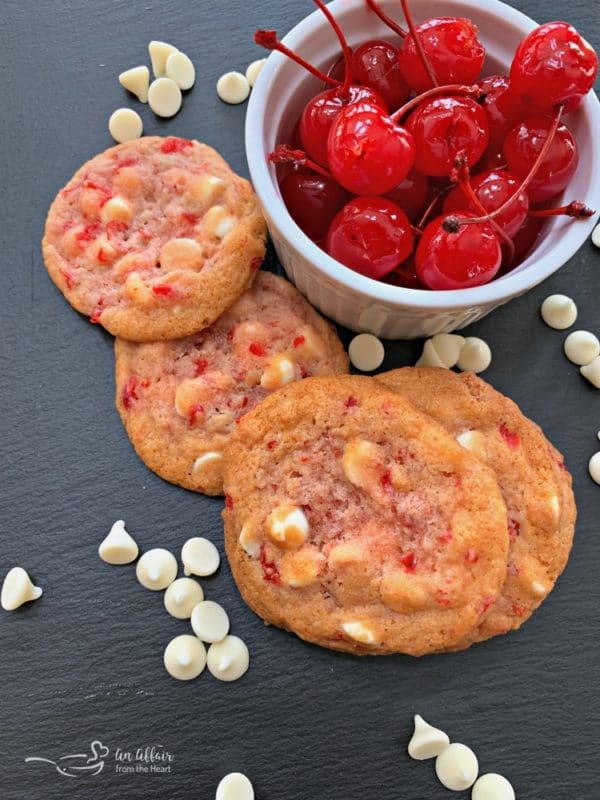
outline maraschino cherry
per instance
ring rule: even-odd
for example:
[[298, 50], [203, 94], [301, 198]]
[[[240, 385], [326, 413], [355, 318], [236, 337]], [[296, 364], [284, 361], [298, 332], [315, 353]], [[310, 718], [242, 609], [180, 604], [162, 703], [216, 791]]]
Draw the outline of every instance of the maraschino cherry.
[[352, 53], [352, 73], [355, 81], [359, 84], [370, 88], [377, 92], [386, 102], [389, 109], [395, 109], [401, 106], [407, 99], [410, 93], [410, 89], [403, 79], [398, 58], [399, 50], [389, 43], [382, 40], [370, 40], [357, 47]]
[[[509, 237], [515, 236], [526, 220], [529, 208], [528, 192], [520, 191], [521, 181], [509, 172], [505, 170], [492, 170], [473, 177], [470, 183], [471, 188], [485, 211], [493, 211], [514, 195], [514, 200], [510, 205], [495, 221]], [[444, 202], [443, 208], [444, 214], [451, 214], [461, 211], [479, 212], [479, 207], [476, 207], [465, 191], [463, 186], [459, 185], [448, 194]]]
[[349, 201], [351, 195], [331, 178], [308, 169], [300, 167], [288, 173], [280, 183], [280, 190], [287, 209], [294, 220], [307, 236], [318, 243], [322, 243], [327, 233], [331, 222], [340, 209]]
[[386, 193], [386, 197], [402, 208], [411, 222], [415, 221], [418, 215], [423, 208], [427, 199], [429, 191], [429, 181], [425, 175], [413, 169], [408, 174], [400, 184], [390, 191]]

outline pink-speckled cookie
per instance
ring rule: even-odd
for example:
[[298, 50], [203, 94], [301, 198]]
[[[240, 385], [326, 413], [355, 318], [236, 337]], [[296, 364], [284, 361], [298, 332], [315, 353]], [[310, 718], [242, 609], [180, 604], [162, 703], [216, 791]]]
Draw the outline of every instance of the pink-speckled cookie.
[[225, 511], [225, 547], [234, 577], [247, 604], [265, 620], [322, 646], [361, 654], [406, 653], [417, 656], [455, 646], [480, 622], [485, 611], [498, 596], [505, 579], [508, 535], [506, 509], [493, 471], [461, 447], [443, 427], [371, 378], [350, 376], [312, 378], [279, 390], [242, 418], [226, 449], [224, 465]]
[[184, 337], [210, 324], [249, 287], [264, 257], [266, 228], [256, 197], [249, 183], [236, 175], [216, 151], [202, 143], [179, 138], [146, 137], [110, 148], [87, 162], [58, 194], [49, 211], [42, 245], [45, 263], [50, 276], [72, 306], [111, 333], [137, 342]]
[[378, 380], [398, 392], [420, 409], [441, 423], [460, 443], [494, 470], [507, 507], [510, 539], [507, 575], [502, 592], [478, 627], [467, 636], [461, 647], [519, 628], [550, 593], [566, 564], [573, 540], [576, 511], [569, 473], [564, 468], [560, 454], [549, 444], [540, 428], [522, 414], [514, 402], [471, 373], [458, 374], [438, 368], [403, 368], [376, 376]]
[[271, 392], [283, 385], [310, 375], [329, 375], [348, 371], [348, 359], [334, 329], [315, 311], [289, 282], [269, 273], [259, 272], [251, 288], [211, 326], [190, 337], [155, 343], [132, 343], [118, 338], [115, 345], [116, 363], [116, 404], [128, 434], [140, 458], [161, 477], [192, 490], [212, 494], [222, 494], [223, 449], [237, 421]]

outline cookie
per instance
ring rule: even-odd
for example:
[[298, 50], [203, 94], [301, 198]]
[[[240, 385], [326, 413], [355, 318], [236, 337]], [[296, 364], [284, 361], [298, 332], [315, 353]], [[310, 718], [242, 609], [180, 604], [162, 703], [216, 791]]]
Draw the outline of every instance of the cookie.
[[505, 580], [509, 537], [505, 506], [493, 471], [457, 444], [443, 427], [371, 378], [350, 376], [311, 379], [282, 388], [241, 419], [225, 451], [224, 470], [225, 506], [225, 547], [234, 578], [246, 602], [264, 621], [292, 631], [305, 640], [333, 649], [365, 654], [401, 652], [416, 656], [452, 647], [478, 624], [490, 603], [495, 601]]
[[150, 341], [182, 337], [198, 331], [218, 318], [250, 285], [265, 254], [266, 226], [250, 183], [237, 176], [216, 151], [200, 142], [177, 138], [147, 137], [112, 147], [86, 163], [59, 193], [49, 211], [42, 245], [45, 264], [52, 279], [71, 305], [113, 334], [135, 341]]
[[494, 470], [507, 507], [510, 542], [506, 580], [500, 597], [491, 607], [479, 627], [468, 635], [462, 646], [519, 628], [548, 595], [566, 564], [572, 544], [576, 511], [569, 473], [564, 468], [562, 458], [546, 439], [541, 429], [521, 412], [516, 404], [470, 372], [458, 374], [438, 368], [403, 368], [379, 375], [377, 379], [401, 394], [416, 406], [440, 422], [466, 448]]
[[190, 337], [156, 343], [132, 343], [118, 338], [115, 344], [116, 364], [116, 404], [127, 432], [139, 456], [149, 468], [167, 480], [192, 490], [212, 494], [222, 494], [222, 453], [232, 429], [241, 416], [281, 385], [311, 375], [327, 375], [348, 371], [348, 359], [334, 329], [312, 308], [289, 282], [269, 273], [259, 272], [252, 287], [210, 327]]

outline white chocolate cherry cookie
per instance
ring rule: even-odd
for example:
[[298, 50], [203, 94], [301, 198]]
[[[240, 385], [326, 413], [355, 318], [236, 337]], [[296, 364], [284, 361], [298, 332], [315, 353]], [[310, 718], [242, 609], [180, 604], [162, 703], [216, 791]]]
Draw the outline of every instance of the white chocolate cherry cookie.
[[[153, 341], [187, 336], [213, 323], [250, 285], [264, 257], [266, 228], [256, 197], [248, 182], [237, 176], [215, 150], [196, 141], [173, 137], [144, 137], [111, 148], [85, 163], [57, 195], [49, 211], [43, 242], [44, 260], [51, 278], [73, 307], [114, 334], [135, 341]], [[131, 138], [133, 131], [118, 129], [118, 137]]]
[[371, 378], [351, 376], [314, 377], [278, 390], [241, 419], [224, 452], [225, 548], [236, 583], [248, 605], [267, 622], [292, 631], [304, 639], [326, 647], [360, 654], [401, 652], [419, 656], [455, 645], [479, 623], [490, 598], [495, 601], [504, 582], [509, 538], [505, 506], [492, 471], [460, 445], [441, 426]]
[[163, 478], [192, 490], [214, 495], [222, 492], [223, 451], [231, 432], [241, 417], [274, 390], [309, 375], [326, 375], [348, 371], [348, 360], [332, 327], [316, 313], [290, 283], [270, 273], [259, 272], [253, 286], [235, 304], [210, 327], [193, 336], [174, 341], [138, 344], [118, 339], [116, 343], [116, 403], [129, 437], [143, 462]]

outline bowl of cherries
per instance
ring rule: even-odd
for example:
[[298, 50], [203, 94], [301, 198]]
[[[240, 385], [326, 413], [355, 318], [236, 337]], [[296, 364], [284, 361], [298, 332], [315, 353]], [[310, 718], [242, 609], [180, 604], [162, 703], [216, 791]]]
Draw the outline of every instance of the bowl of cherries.
[[317, 308], [352, 330], [367, 330], [387, 338], [412, 338], [463, 327], [544, 280], [572, 257], [589, 235], [600, 203], [600, 148], [594, 146], [594, 134], [600, 127], [600, 105], [592, 89], [598, 73], [597, 54], [576, 29], [561, 20], [540, 25], [499, 0], [337, 0], [329, 5], [313, 0], [317, 9], [281, 40], [275, 30], [257, 30], [254, 40], [271, 53], [252, 93], [246, 120], [246, 149], [251, 176], [265, 213], [273, 242], [286, 274]]

